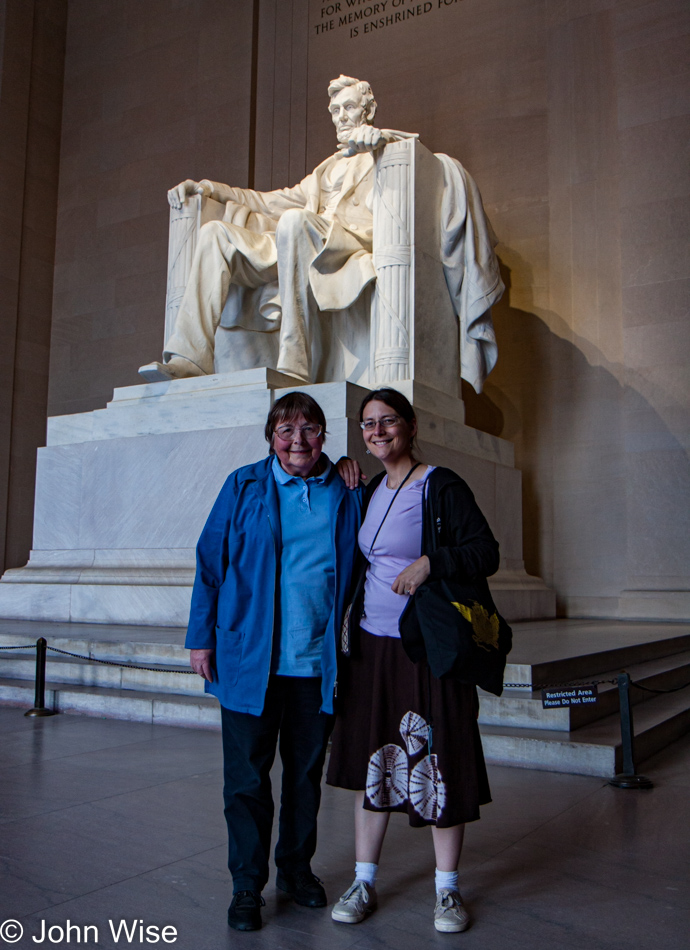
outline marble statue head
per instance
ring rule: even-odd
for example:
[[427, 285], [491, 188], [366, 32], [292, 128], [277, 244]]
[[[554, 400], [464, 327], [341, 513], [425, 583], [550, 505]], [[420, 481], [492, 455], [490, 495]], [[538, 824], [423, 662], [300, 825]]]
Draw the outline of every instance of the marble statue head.
[[371, 87], [367, 82], [350, 77], [342, 75], [331, 81], [328, 87], [328, 92], [330, 100], [329, 109], [334, 124], [336, 128], [338, 141], [342, 144], [347, 143], [351, 129], [367, 124], [372, 125], [377, 107]]

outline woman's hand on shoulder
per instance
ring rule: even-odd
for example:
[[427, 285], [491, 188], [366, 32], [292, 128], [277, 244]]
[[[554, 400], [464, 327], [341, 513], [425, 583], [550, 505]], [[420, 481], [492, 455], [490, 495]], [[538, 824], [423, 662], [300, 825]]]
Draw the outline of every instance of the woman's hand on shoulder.
[[345, 456], [340, 458], [336, 464], [336, 471], [345, 483], [347, 488], [352, 490], [358, 487], [361, 481], [366, 480], [366, 475], [362, 472], [358, 461]]
[[414, 594], [418, 587], [427, 580], [430, 574], [430, 563], [429, 558], [425, 555], [423, 555], [407, 567], [396, 578], [391, 589], [398, 594]]
[[209, 682], [213, 682], [213, 662], [214, 650], [210, 649], [190, 649], [190, 663], [192, 670]]

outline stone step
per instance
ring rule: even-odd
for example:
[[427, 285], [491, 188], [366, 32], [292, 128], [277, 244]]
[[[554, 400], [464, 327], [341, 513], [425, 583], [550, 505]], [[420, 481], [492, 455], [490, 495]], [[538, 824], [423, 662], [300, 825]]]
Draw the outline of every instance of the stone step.
[[[617, 713], [619, 708], [617, 684], [601, 683], [598, 687], [598, 699], [595, 704], [554, 709], [543, 709], [540, 691], [525, 689], [506, 689], [500, 698], [480, 690], [480, 724], [506, 726], [569, 732], [601, 718]], [[690, 650], [646, 662], [625, 666], [632, 680], [649, 688], [666, 689], [674, 688], [690, 681]], [[632, 689], [631, 695], [634, 705], [648, 701], [655, 695], [640, 689]], [[593, 679], [606, 678], [615, 679], [621, 670], [617, 669], [594, 675]], [[576, 682], [582, 681], [574, 676]]]
[[[220, 706], [215, 698], [202, 693], [197, 696], [174, 695], [169, 692], [139, 691], [131, 689], [122, 689], [63, 684], [46, 685], [45, 705], [56, 712], [194, 728], [220, 728]], [[34, 686], [25, 680], [0, 678], [0, 705], [32, 708], [34, 703]]]
[[[571, 638], [575, 651], [569, 654], [561, 649], [556, 635], [552, 648], [544, 650], [543, 638], [538, 649], [532, 650], [532, 654], [540, 659], [521, 661], [517, 655], [530, 651], [520, 639], [521, 627], [529, 625], [514, 624], [513, 651], [506, 666], [504, 682], [509, 683], [531, 684], [535, 688], [581, 680], [611, 671], [625, 669], [629, 666], [669, 656], [690, 650], [690, 629], [687, 625], [669, 624], [669, 636], [659, 636], [658, 632], [663, 625], [627, 624], [634, 632], [638, 627], [642, 633], [648, 626], [657, 633], [656, 637], [635, 642], [623, 642], [618, 646], [611, 636], [601, 639], [605, 642], [600, 646], [591, 643], [583, 649], [578, 647], [577, 637]], [[540, 625], [547, 628], [558, 623], [551, 621]]]
[[[203, 695], [203, 681], [199, 677], [179, 672], [187, 669], [188, 650], [180, 650], [186, 664], [164, 666], [164, 671], [146, 671], [120, 666], [104, 665], [49, 653], [46, 669], [47, 685], [51, 687], [61, 684], [195, 696]], [[540, 694], [525, 690], [506, 690], [501, 698], [480, 691], [480, 724], [569, 732], [597, 719], [616, 713], [618, 709], [618, 690], [615, 684], [600, 684], [598, 703], [589, 706], [557, 709], [542, 709]], [[650, 688], [672, 688], [690, 680], [690, 652], [627, 668], [632, 679]], [[2, 670], [5, 677], [33, 682], [35, 674], [34, 651], [3, 651]], [[157, 656], [156, 645], [144, 644], [135, 660], [163, 666], [169, 651], [163, 649]], [[128, 655], [123, 649], [124, 644], [100, 642], [99, 649], [100, 658], [121, 661]], [[654, 694], [642, 690], [632, 690], [633, 703], [649, 701]], [[74, 652], [84, 646], [74, 641], [52, 640], [56, 645]], [[609, 671], [612, 678], [619, 671]]]
[[[516, 728], [482, 725], [480, 731], [487, 761], [494, 764], [610, 777], [623, 767], [619, 716], [615, 714], [570, 733], [553, 730]], [[46, 707], [58, 712], [179, 726], [216, 729], [220, 727], [220, 709], [216, 699], [202, 694], [195, 697], [159, 692], [62, 684], [54, 684], [46, 686]], [[637, 708], [634, 713], [636, 760], [637, 765], [687, 731], [690, 726], [690, 699], [687, 691], [655, 697]], [[0, 704], [31, 708], [34, 700], [33, 685], [25, 680], [2, 678], [0, 682]]]
[[[488, 762], [495, 764], [569, 773], [610, 777], [622, 770], [622, 751], [619, 714], [615, 714], [567, 734], [563, 732], [484, 725], [480, 729], [485, 756]], [[681, 736], [690, 729], [690, 688], [679, 692], [658, 696], [635, 708], [634, 719], [636, 766], [655, 753]]]
[[[19, 621], [0, 621], [0, 647], [33, 643], [37, 636], [45, 636], [50, 646], [91, 657], [165, 668], [160, 673], [105, 666], [53, 653], [48, 654], [46, 704], [62, 712], [184, 726], [219, 728], [220, 720], [218, 701], [203, 694], [202, 679], [174, 672], [188, 667], [188, 651], [183, 648], [184, 631], [176, 628]], [[690, 680], [690, 631], [687, 625], [576, 621], [549, 621], [514, 625], [514, 648], [505, 681], [535, 685], [612, 678], [625, 667], [634, 679], [649, 687], [669, 689]], [[542, 711], [539, 693], [529, 690], [506, 690], [501, 700], [483, 693], [481, 704], [481, 730], [488, 760], [501, 764], [610, 777], [620, 766], [621, 755], [617, 689], [613, 684], [601, 684], [599, 702], [592, 707]], [[668, 744], [690, 726], [690, 689], [660, 697], [633, 689], [638, 762]], [[22, 651], [0, 651], [0, 703], [28, 708], [33, 705], [34, 648], [28, 647]]]
[[[690, 629], [689, 625], [555, 620], [513, 624], [513, 649], [506, 667], [504, 681], [532, 685], [535, 690], [544, 685], [577, 681], [690, 650]], [[118, 661], [124, 658], [136, 664], [188, 667], [189, 653], [184, 647], [184, 630], [180, 628], [86, 623], [17, 621], [0, 620], [0, 646], [35, 642], [36, 636], [45, 636], [50, 646], [102, 659]], [[33, 650], [26, 650], [26, 655], [33, 655]]]

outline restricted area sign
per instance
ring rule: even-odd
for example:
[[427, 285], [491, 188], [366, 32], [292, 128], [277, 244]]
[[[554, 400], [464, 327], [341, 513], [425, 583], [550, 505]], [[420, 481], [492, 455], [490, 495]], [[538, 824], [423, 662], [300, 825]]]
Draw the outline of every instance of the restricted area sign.
[[543, 708], [555, 708], [593, 704], [597, 702], [598, 696], [598, 690], [597, 686], [589, 686], [587, 687], [564, 687], [553, 689], [547, 689], [545, 688], [541, 690]]

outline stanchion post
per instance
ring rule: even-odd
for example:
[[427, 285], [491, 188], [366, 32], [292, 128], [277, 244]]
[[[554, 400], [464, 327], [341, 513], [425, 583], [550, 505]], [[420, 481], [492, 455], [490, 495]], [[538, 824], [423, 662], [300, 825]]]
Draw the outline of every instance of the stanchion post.
[[631, 683], [629, 674], [623, 670], [618, 676], [618, 683], [623, 761], [623, 772], [617, 774], [608, 783], [619, 788], [627, 788], [648, 789], [653, 788], [653, 783], [647, 776], [636, 774], [634, 758], [634, 732], [632, 708], [630, 697], [630, 687]]
[[35, 685], [35, 700], [34, 707], [25, 713], [25, 717], [46, 717], [56, 715], [53, 710], [46, 709], [45, 704], [45, 675], [47, 648], [47, 642], [45, 638], [41, 637], [36, 641], [36, 662]]

